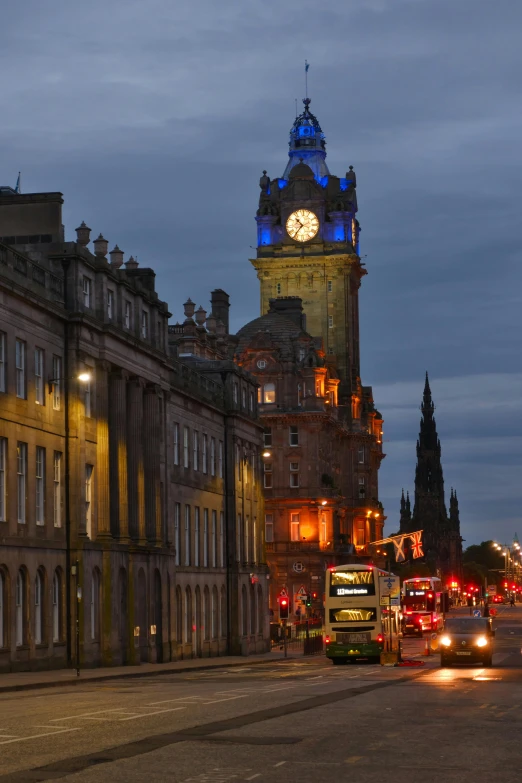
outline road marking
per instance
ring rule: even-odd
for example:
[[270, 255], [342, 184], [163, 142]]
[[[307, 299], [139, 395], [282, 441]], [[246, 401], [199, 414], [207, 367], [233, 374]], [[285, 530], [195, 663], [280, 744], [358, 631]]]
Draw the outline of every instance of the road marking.
[[278, 767], [283, 765], [287, 763], [286, 761], [282, 761], [280, 762], [275, 764], [274, 767]]
[[189, 696], [185, 697], [180, 697], [172, 699], [164, 700], [152, 703], [145, 706], [156, 706], [167, 703], [178, 702], [183, 702], [192, 703], [190, 700], [207, 698], [202, 696]]
[[261, 776], [261, 773], [257, 773], [249, 777], [245, 778], [245, 780], [249, 781]]
[[99, 715], [109, 713], [125, 712], [125, 709], [115, 708], [116, 709], [102, 710], [76, 715], [59, 717], [61, 718], [50, 719], [50, 723], [60, 721], [73, 719], [87, 717], [95, 715]]
[[365, 757], [361, 756], [353, 756], [346, 759], [346, 763], [356, 763]]
[[221, 699], [204, 702], [202, 702], [202, 705], [207, 705], [224, 702], [232, 700], [235, 700], [248, 697], [248, 693], [244, 695], [240, 695], [228, 698]]
[[174, 712], [172, 711], [177, 711], [185, 709], [184, 707], [179, 707], [157, 711], [150, 713], [134, 714], [129, 717], [123, 718], [118, 719], [120, 722], [142, 718], [145, 718], [160, 714]]
[[62, 729], [58, 731], [49, 732], [30, 736], [26, 737], [22, 737], [1, 741], [0, 745], [11, 744], [11, 743], [27, 741], [33, 739], [49, 736], [54, 736], [58, 734], [66, 733], [80, 730], [80, 728], [69, 728], [67, 729]]
[[17, 735], [0, 734], [0, 738], [12, 738], [17, 737]]

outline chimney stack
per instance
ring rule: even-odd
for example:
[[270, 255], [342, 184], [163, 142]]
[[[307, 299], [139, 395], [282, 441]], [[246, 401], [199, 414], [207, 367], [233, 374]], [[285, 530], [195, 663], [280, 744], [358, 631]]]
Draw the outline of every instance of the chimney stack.
[[217, 289], [211, 292], [211, 311], [219, 323], [220, 320], [224, 326], [224, 333], [229, 335], [229, 309], [230, 307], [229, 296], [223, 289]]

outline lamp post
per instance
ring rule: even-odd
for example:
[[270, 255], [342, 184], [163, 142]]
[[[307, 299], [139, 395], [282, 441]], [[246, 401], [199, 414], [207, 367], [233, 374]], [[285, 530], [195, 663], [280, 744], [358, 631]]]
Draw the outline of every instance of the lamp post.
[[511, 545], [493, 542], [493, 546], [497, 551], [497, 553], [503, 555], [505, 560], [504, 574], [508, 592], [513, 591], [509, 584], [510, 578], [515, 584], [515, 588], [516, 590], [516, 585], [520, 580], [520, 570], [519, 572], [520, 561], [514, 558], [521, 556], [521, 548], [516, 535]]
[[77, 676], [80, 676], [80, 636], [79, 613], [81, 594], [81, 588], [79, 584], [79, 563], [78, 558], [73, 566], [71, 562], [71, 525], [70, 502], [70, 408], [69, 381], [76, 380], [82, 383], [89, 383], [92, 377], [90, 372], [84, 370], [73, 376], [68, 375], [68, 341], [66, 341], [64, 376], [49, 379], [48, 383], [50, 395], [53, 391], [54, 385], [63, 383], [64, 389], [65, 469], [65, 516], [66, 550], [65, 554], [66, 564], [66, 632], [67, 660], [68, 664], [72, 665], [72, 639], [71, 616], [72, 603], [71, 596], [71, 576], [75, 576], [76, 600], [76, 668]]

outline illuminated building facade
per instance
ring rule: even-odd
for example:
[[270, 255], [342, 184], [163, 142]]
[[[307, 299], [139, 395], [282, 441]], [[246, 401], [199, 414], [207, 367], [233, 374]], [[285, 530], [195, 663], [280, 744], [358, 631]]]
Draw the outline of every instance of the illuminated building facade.
[[[357, 219], [356, 177], [352, 167], [342, 178], [330, 174], [326, 161], [325, 137], [307, 99], [302, 114], [297, 117], [290, 132], [289, 159], [283, 176], [272, 179], [263, 171], [257, 216], [258, 238], [256, 259], [251, 260], [260, 282], [261, 316], [239, 330], [235, 360], [256, 377], [260, 385], [260, 412], [265, 431], [264, 471], [265, 493], [265, 537], [271, 576], [270, 604], [273, 616], [277, 618], [277, 598], [283, 586], [292, 598], [293, 618], [297, 620], [321, 610], [325, 570], [328, 564], [347, 562], [369, 556], [368, 543], [382, 537], [384, 518], [378, 495], [378, 470], [382, 457], [382, 418], [374, 405], [371, 387], [361, 385], [358, 300], [361, 281], [366, 272], [359, 256], [359, 223]], [[317, 595], [308, 608], [297, 596]]]
[[[252, 532], [263, 512], [255, 455], [261, 443], [256, 401], [252, 409], [236, 405], [235, 382], [251, 396], [256, 387], [253, 379], [218, 355], [203, 367], [190, 367], [189, 357], [177, 356], [168, 330], [169, 307], [157, 297], [154, 270], [141, 267], [132, 257], [124, 264], [122, 251], [116, 246], [108, 255], [108, 242], [100, 235], [90, 251], [90, 229], [82, 222], [75, 242], [65, 241], [61, 222], [62, 198], [60, 193], [21, 194], [7, 187], [0, 192], [0, 671], [60, 667], [76, 660], [75, 626], [78, 615], [81, 666], [113, 665], [267, 649], [266, 578], [259, 532]], [[177, 439], [187, 431], [191, 449], [189, 468], [177, 463], [185, 445]], [[201, 439], [201, 471], [193, 463], [195, 431]], [[247, 516], [251, 527], [236, 531], [237, 520]], [[245, 478], [244, 457], [250, 458], [251, 472]], [[242, 443], [241, 466], [236, 465], [238, 443]]]
[[401, 496], [400, 533], [406, 533], [423, 529], [423, 548], [425, 560], [431, 567], [433, 572], [448, 582], [453, 578], [460, 582], [462, 578], [462, 543], [457, 493], [451, 488], [449, 516], [445, 504], [444, 482], [441, 458], [441, 445], [438, 437], [434, 413], [435, 407], [433, 402], [427, 372], [421, 408], [422, 414], [419, 437], [417, 444], [417, 463], [415, 477], [414, 507], [412, 512], [409, 494]]

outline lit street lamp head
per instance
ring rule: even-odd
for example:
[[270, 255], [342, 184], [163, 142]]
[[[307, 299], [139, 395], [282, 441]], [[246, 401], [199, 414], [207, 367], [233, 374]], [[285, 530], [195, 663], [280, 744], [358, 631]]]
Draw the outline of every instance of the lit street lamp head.
[[81, 372], [78, 376], [78, 380], [86, 383], [90, 381], [91, 379], [91, 375], [90, 373], [85, 371], [86, 372]]

